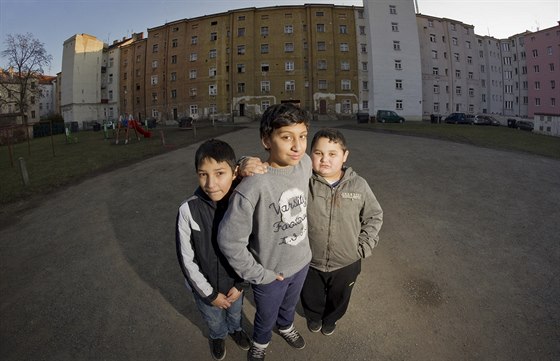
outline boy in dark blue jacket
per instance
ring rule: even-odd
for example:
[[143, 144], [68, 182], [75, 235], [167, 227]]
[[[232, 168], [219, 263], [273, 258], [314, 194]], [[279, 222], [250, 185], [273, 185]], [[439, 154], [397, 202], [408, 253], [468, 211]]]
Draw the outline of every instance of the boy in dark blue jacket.
[[177, 219], [176, 240], [179, 262], [188, 286], [192, 292], [197, 306], [209, 329], [210, 344], [213, 358], [217, 360], [223, 360], [226, 354], [225, 339], [228, 333], [241, 349], [248, 350], [251, 343], [241, 326], [243, 302], [242, 281], [230, 266], [217, 245], [217, 234], [218, 226], [227, 208], [228, 200], [236, 178], [236, 160], [234, 150], [226, 143], [215, 138], [202, 144], [195, 153], [195, 166], [199, 182], [199, 186], [192, 195], [180, 206]]

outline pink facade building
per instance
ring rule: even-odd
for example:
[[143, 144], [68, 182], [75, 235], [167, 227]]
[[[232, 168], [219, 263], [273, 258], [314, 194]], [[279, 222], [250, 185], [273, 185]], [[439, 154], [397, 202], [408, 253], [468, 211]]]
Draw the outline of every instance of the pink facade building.
[[528, 114], [529, 118], [533, 118], [535, 114], [548, 115], [560, 115], [560, 21], [558, 26], [525, 35], [525, 44], [527, 69], [528, 93], [529, 102], [528, 107]]

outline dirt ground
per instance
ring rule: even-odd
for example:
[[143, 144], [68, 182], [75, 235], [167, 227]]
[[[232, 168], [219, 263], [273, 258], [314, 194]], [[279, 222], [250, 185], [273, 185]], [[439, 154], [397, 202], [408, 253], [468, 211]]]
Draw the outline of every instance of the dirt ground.
[[[266, 360], [525, 360], [559, 360], [560, 352], [560, 161], [524, 154], [487, 149], [443, 141], [363, 131], [344, 130], [351, 150], [348, 164], [369, 181], [385, 212], [380, 243], [373, 256], [364, 261], [348, 312], [331, 337], [309, 333], [300, 314], [295, 321], [308, 343], [304, 350], [294, 350], [274, 334]], [[83, 181], [22, 212], [0, 231], [0, 360], [211, 360], [205, 328], [184, 285], [175, 253], [174, 224], [177, 207], [196, 187], [192, 160], [197, 144]], [[256, 126], [219, 137], [231, 143], [239, 155], [250, 154], [262, 155]], [[228, 360], [245, 360], [245, 353], [228, 340]], [[254, 310], [250, 293], [245, 303], [246, 327], [250, 331]]]

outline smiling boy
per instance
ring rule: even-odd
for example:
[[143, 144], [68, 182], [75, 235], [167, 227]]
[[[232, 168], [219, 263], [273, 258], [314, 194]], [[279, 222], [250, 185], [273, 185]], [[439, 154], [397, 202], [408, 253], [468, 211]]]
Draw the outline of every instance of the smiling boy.
[[306, 112], [293, 104], [285, 103], [271, 106], [264, 112], [260, 126], [261, 145], [269, 152], [267, 173], [244, 178], [232, 194], [227, 212], [220, 225], [218, 240], [221, 250], [237, 273], [252, 284], [256, 310], [254, 323], [253, 342], [247, 357], [249, 361], [264, 360], [267, 347], [272, 337], [272, 330], [276, 325], [280, 335], [293, 347], [301, 350], [305, 345], [305, 341], [293, 325], [295, 310], [311, 258], [311, 254], [307, 233], [307, 200], [309, 179], [311, 175], [311, 160], [306, 151], [309, 120]]

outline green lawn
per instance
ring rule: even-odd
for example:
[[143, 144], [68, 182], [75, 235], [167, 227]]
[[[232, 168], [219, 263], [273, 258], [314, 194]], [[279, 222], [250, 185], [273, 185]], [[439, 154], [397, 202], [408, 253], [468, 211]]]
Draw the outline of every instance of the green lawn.
[[408, 122], [403, 124], [392, 123], [388, 124], [375, 123], [355, 124], [346, 128], [392, 133], [406, 135], [419, 136], [465, 143], [483, 147], [516, 151], [530, 153], [553, 158], [560, 159], [560, 138], [551, 136], [543, 135], [502, 126], [497, 127], [493, 126], [466, 125], [444, 124], [434, 124], [422, 122]]
[[[37, 194], [46, 194], [61, 187], [81, 180], [87, 177], [185, 146], [235, 130], [232, 126], [213, 127], [209, 124], [201, 124], [195, 131], [173, 127], [159, 127], [152, 130], [152, 137], [136, 139], [133, 132], [127, 145], [123, 144], [122, 133], [119, 144], [115, 144], [114, 135], [109, 131], [109, 139], [105, 139], [104, 131], [80, 131], [73, 134], [78, 138], [78, 143], [66, 143], [65, 135], [56, 135], [52, 137], [45, 137], [33, 139], [29, 143], [23, 142], [12, 146], [13, 160], [14, 166], [11, 165], [9, 147], [5, 145], [0, 147], [0, 204], [7, 204]], [[29, 177], [29, 185], [24, 187], [19, 164], [19, 157], [24, 159]], [[164, 133], [165, 147], [162, 143], [161, 133]]]

